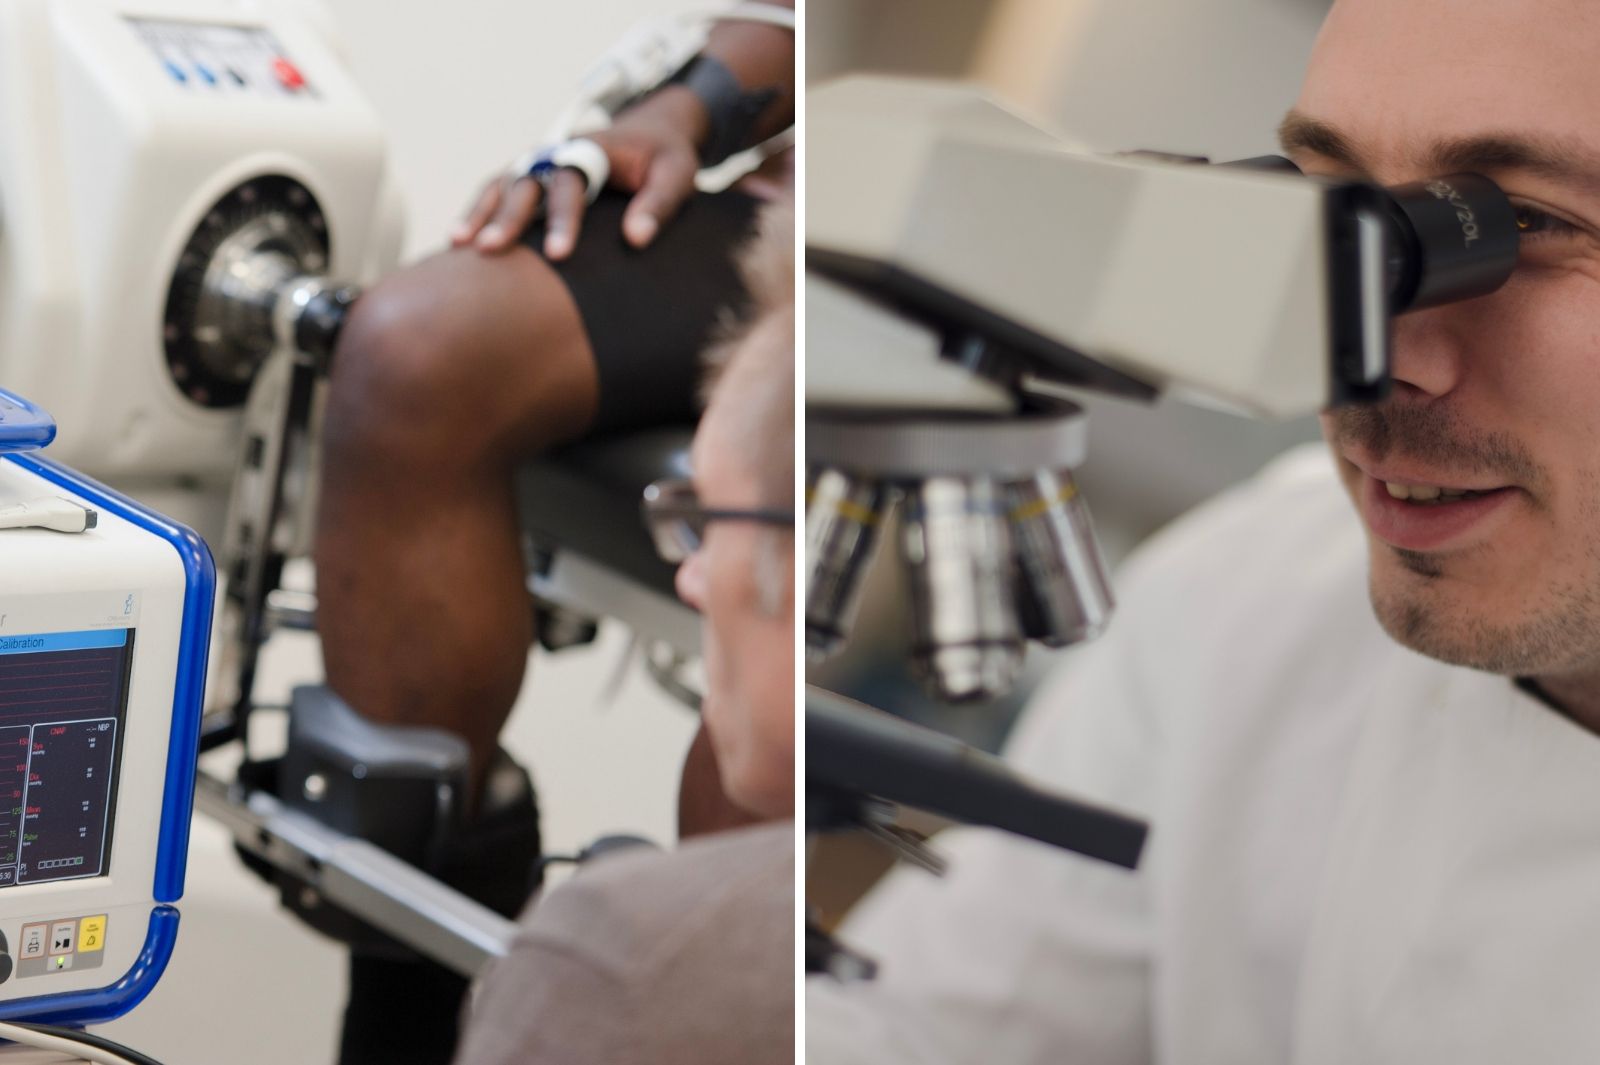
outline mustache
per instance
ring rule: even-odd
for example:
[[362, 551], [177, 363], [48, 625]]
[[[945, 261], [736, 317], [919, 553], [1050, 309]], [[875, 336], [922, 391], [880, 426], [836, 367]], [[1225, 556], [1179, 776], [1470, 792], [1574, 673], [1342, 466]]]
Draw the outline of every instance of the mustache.
[[1435, 405], [1421, 406], [1390, 400], [1376, 405], [1342, 408], [1329, 413], [1330, 433], [1334, 445], [1359, 450], [1379, 462], [1394, 456], [1403, 456], [1431, 466], [1505, 477], [1508, 482], [1525, 486], [1537, 484], [1542, 478], [1539, 468], [1525, 448], [1507, 433], [1473, 429], [1455, 411]]

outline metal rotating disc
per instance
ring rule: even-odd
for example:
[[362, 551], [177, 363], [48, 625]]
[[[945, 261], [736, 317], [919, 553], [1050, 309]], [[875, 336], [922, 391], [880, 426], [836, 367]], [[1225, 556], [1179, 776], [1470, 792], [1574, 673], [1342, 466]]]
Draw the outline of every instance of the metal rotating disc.
[[303, 185], [282, 175], [263, 175], [234, 187], [206, 212], [180, 254], [169, 286], [163, 320], [163, 340], [169, 370], [176, 388], [195, 403], [210, 408], [236, 407], [246, 400], [250, 384], [273, 345], [273, 308], [282, 287], [298, 275], [324, 273], [331, 253], [326, 219], [317, 201]]

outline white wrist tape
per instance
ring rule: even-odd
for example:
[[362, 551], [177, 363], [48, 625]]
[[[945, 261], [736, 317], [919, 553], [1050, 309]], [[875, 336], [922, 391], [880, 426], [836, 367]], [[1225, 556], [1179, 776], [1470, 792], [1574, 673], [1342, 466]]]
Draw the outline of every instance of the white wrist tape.
[[584, 179], [586, 187], [585, 192], [587, 201], [592, 204], [609, 179], [610, 165], [605, 151], [594, 141], [586, 138], [576, 138], [529, 153], [512, 166], [514, 176], [529, 176], [548, 187], [556, 172], [568, 168], [577, 170]]

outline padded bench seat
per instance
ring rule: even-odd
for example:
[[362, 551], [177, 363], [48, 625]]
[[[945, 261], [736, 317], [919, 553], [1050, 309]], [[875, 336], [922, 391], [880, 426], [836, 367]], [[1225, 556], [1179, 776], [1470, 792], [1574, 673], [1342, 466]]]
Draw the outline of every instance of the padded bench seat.
[[640, 516], [643, 488], [660, 478], [688, 477], [688, 452], [694, 428], [685, 426], [655, 429], [591, 439], [553, 453], [525, 467], [517, 476], [517, 503], [521, 527], [536, 551], [571, 550], [667, 596], [673, 596], [674, 567], [660, 559]]

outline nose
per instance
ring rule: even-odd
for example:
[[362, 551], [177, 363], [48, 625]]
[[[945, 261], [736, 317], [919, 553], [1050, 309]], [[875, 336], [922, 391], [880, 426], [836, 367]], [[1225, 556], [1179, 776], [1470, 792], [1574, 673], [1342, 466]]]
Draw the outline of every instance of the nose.
[[1460, 307], [1447, 305], [1402, 315], [1394, 321], [1391, 334], [1392, 376], [1396, 384], [1396, 395], [1425, 399], [1440, 398], [1459, 386], [1468, 366], [1463, 338], [1464, 316]]
[[705, 568], [703, 558], [703, 551], [694, 551], [678, 568], [675, 575], [675, 589], [680, 599], [696, 611], [703, 610], [705, 587]]

